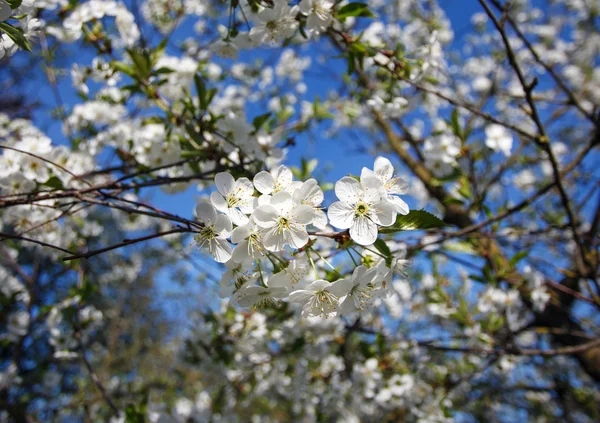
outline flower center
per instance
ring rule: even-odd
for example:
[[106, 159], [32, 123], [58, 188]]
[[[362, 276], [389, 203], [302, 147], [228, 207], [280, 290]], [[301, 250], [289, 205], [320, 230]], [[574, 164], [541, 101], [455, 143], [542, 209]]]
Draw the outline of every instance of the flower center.
[[369, 206], [365, 203], [363, 202], [359, 202], [355, 207], [355, 213], [356, 217], [358, 217], [363, 216], [367, 214], [369, 210]]
[[291, 225], [291, 221], [286, 217], [280, 217], [277, 222], [277, 226], [278, 226], [280, 232], [285, 230], [289, 230]]
[[217, 234], [215, 231], [214, 226], [206, 226], [201, 230], [199, 234], [194, 237], [194, 239], [199, 247], [204, 247], [208, 243], [210, 249], [212, 250], [212, 247], [210, 241], [214, 240], [217, 236]]
[[239, 197], [235, 196], [235, 195], [230, 193], [229, 195], [228, 193], [226, 200], [229, 208], [230, 207], [231, 208], [237, 206], [240, 201]]
[[370, 294], [372, 288], [368, 286], [366, 287], [362, 287], [356, 284], [351, 290], [349, 294], [353, 298], [356, 308], [363, 311], [368, 304], [371, 297]]
[[320, 314], [325, 314], [325, 318], [330, 313], [336, 310], [339, 303], [338, 299], [335, 295], [324, 289], [315, 292], [309, 303], [310, 306], [313, 311], [319, 310]]

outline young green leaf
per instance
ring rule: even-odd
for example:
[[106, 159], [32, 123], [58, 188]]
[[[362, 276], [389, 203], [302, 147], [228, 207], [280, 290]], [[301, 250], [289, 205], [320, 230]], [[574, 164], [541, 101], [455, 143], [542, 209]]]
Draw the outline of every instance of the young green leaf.
[[267, 112], [267, 113], [258, 116], [253, 119], [253, 125], [255, 129], [256, 132], [259, 131], [266, 122], [270, 117], [271, 116], [271, 112]]
[[0, 31], [4, 32], [14, 43], [22, 49], [31, 52], [31, 47], [29, 43], [25, 37], [22, 28], [17, 28], [6, 22], [0, 22]]
[[358, 2], [354, 2], [346, 5], [341, 8], [337, 11], [336, 16], [339, 19], [344, 19], [348, 17], [363, 17], [372, 18], [376, 16], [368, 9], [367, 4]]
[[386, 257], [390, 257], [391, 256], [391, 252], [385, 241], [379, 238], [375, 241], [374, 245], [377, 250], [383, 255]]
[[399, 215], [397, 218], [395, 223], [391, 226], [380, 228], [379, 233], [393, 233], [406, 230], [421, 230], [439, 228], [447, 226], [443, 221], [434, 215], [423, 210], [412, 210], [406, 215]]

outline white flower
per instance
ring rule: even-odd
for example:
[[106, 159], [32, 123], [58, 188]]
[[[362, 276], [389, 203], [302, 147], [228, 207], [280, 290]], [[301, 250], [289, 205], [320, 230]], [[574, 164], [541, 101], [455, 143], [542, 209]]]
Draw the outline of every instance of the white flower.
[[0, 179], [0, 190], [6, 190], [11, 195], [31, 192], [35, 187], [35, 183], [25, 177], [21, 172], [16, 172]]
[[301, 205], [307, 205], [313, 207], [314, 216], [312, 224], [322, 230], [327, 224], [327, 217], [323, 210], [320, 207], [324, 199], [323, 192], [315, 179], [309, 179], [294, 191], [293, 198], [295, 203]]
[[319, 34], [326, 31], [333, 21], [332, 14], [333, 1], [329, 0], [302, 0], [299, 5], [300, 12], [307, 16], [306, 26], [306, 30], [312, 34]]
[[[220, 290], [219, 297], [224, 298], [230, 296], [238, 289], [248, 282], [257, 280], [258, 274], [248, 272], [248, 265], [244, 263], [237, 263], [232, 260], [230, 260], [224, 264], [228, 270], [223, 275], [220, 280]], [[234, 284], [231, 284], [232, 280]]]
[[300, 283], [305, 276], [307, 276], [310, 270], [310, 266], [307, 260], [300, 259], [296, 260], [292, 260], [287, 268], [275, 274], [270, 278], [269, 282], [271, 285], [275, 283], [279, 286], [291, 288]]
[[254, 208], [254, 187], [252, 183], [249, 179], [244, 177], [235, 181], [232, 175], [226, 172], [222, 172], [215, 175], [215, 182], [218, 192], [211, 193], [210, 198], [212, 205], [219, 211], [226, 214], [232, 221], [235, 224], [239, 226], [247, 224], [249, 220], [246, 214], [251, 214]]
[[300, 248], [307, 244], [309, 238], [306, 229], [306, 225], [311, 223], [314, 214], [311, 207], [305, 205], [295, 206], [291, 195], [287, 192], [279, 192], [272, 197], [269, 204], [259, 206], [254, 212], [253, 217], [257, 225], [263, 228], [263, 232], [264, 236], [263, 241], [267, 250], [272, 251], [280, 251], [284, 249], [285, 245], [289, 245], [295, 248]]
[[265, 248], [262, 241], [262, 234], [253, 219], [248, 224], [235, 228], [232, 233], [231, 238], [231, 242], [237, 245], [233, 252], [232, 259], [238, 263], [253, 261], [262, 257]]
[[224, 58], [230, 59], [234, 59], [234, 60], [238, 58], [238, 48], [236, 44], [228, 40], [220, 39], [214, 43], [210, 46], [210, 50], [218, 56]]
[[282, 299], [287, 297], [287, 290], [285, 287], [277, 286], [270, 281], [269, 282], [269, 286], [243, 286], [236, 294], [236, 301], [240, 306], [248, 308], [250, 307], [258, 309], [269, 307], [279, 307]]
[[361, 181], [366, 178], [371, 177], [377, 178], [382, 183], [387, 195], [386, 200], [395, 205], [398, 213], [405, 215], [409, 213], [408, 205], [399, 197], [395, 196], [397, 195], [406, 193], [407, 185], [405, 181], [398, 177], [394, 177], [394, 168], [391, 163], [387, 158], [380, 156], [376, 158], [374, 165], [374, 171], [364, 167], [361, 173]]
[[497, 124], [490, 124], [485, 129], [486, 140], [485, 141], [486, 146], [492, 150], [502, 152], [506, 157], [510, 156], [512, 147], [513, 139], [512, 135], [502, 126]]
[[448, 164], [454, 163], [461, 152], [461, 144], [459, 139], [453, 134], [444, 133], [442, 134], [427, 138], [424, 143], [423, 152], [427, 161], [442, 162]]
[[341, 305], [340, 310], [340, 314], [347, 314], [359, 310], [363, 310], [371, 304], [372, 298], [371, 294], [380, 275], [377, 267], [369, 268], [363, 265], [356, 267], [351, 277], [337, 281], [345, 290], [344, 296], [340, 299]]
[[[268, 195], [276, 194], [276, 193], [284, 191], [291, 193], [302, 183], [294, 180], [293, 182], [293, 175], [290, 169], [283, 165], [270, 172], [264, 171], [259, 172], [253, 179], [254, 185], [261, 194]], [[261, 203], [268, 200], [268, 196], [261, 200]]]
[[232, 227], [231, 220], [226, 216], [222, 214], [217, 215], [215, 208], [211, 204], [204, 202], [200, 202], [196, 207], [196, 214], [199, 219], [204, 222], [205, 226], [194, 238], [199, 247], [207, 247], [210, 253], [216, 261], [222, 263], [226, 262], [231, 258], [232, 248], [225, 238], [231, 233]]
[[296, 7], [290, 9], [287, 0], [275, 0], [272, 8], [265, 8], [253, 17], [254, 27], [250, 30], [249, 35], [252, 40], [260, 42], [274, 45], [293, 35], [296, 30], [298, 23], [295, 18], [297, 11]]
[[10, 6], [7, 2], [6, 0], [0, 0], [0, 22], [2, 22], [9, 18], [12, 14], [12, 10]]
[[350, 177], [345, 177], [336, 182], [335, 191], [340, 201], [335, 202], [329, 207], [328, 216], [332, 225], [341, 229], [350, 229], [350, 235], [355, 242], [362, 245], [371, 245], [376, 241], [378, 232], [377, 225], [389, 226], [394, 223], [396, 215], [396, 206], [385, 200], [385, 193], [378, 179], [370, 177], [361, 178], [360, 182]]
[[347, 292], [346, 287], [346, 282], [343, 280], [332, 283], [324, 280], [317, 280], [309, 285], [304, 289], [297, 290], [289, 294], [289, 300], [292, 302], [303, 304], [303, 310], [302, 315], [306, 317], [315, 316], [323, 316], [327, 317], [336, 315], [339, 304], [339, 298]]

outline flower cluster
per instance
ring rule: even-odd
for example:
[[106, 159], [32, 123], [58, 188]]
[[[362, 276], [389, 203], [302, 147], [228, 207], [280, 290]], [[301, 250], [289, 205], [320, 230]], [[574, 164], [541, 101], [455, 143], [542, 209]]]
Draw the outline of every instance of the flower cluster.
[[[329, 223], [338, 228], [350, 231], [337, 233], [344, 239], [344, 235], [360, 246], [369, 246], [377, 240], [379, 227], [393, 225], [398, 213], [408, 214], [408, 205], [397, 195], [405, 192], [406, 184], [394, 174], [393, 166], [387, 158], [377, 157], [374, 170], [363, 168], [360, 178], [344, 177], [336, 183], [335, 191], [339, 200], [333, 203], [326, 214], [322, 208], [324, 193], [316, 180], [295, 181], [291, 170], [283, 165], [270, 171], [261, 171], [251, 180], [243, 176], [236, 180], [230, 173], [222, 172], [215, 176], [216, 191], [196, 205], [196, 216], [204, 225], [195, 236], [196, 243], [207, 250], [217, 262], [225, 263], [228, 269], [221, 280], [221, 296], [233, 295], [233, 300], [242, 306], [253, 307], [276, 305], [285, 298], [294, 303], [300, 303], [306, 316], [327, 315], [364, 310], [376, 297], [387, 296], [388, 283], [397, 260], [383, 260], [379, 263], [371, 262], [356, 267], [350, 277], [344, 278], [336, 269], [337, 277], [333, 282], [321, 278], [315, 261], [332, 267], [323, 256], [325, 246], [316, 241], [323, 239], [330, 243], [334, 233], [309, 231], [310, 226], [323, 231]], [[309, 278], [311, 266], [315, 273], [315, 278]]]

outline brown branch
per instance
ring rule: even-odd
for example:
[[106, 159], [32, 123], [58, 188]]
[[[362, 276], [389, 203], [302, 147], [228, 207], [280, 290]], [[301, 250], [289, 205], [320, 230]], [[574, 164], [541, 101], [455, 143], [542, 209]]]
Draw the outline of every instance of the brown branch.
[[57, 246], [40, 241], [18, 235], [11, 234], [5, 233], [0, 232], [0, 237], [8, 239], [14, 239], [18, 240], [37, 244], [42, 246], [51, 248], [69, 254], [75, 254], [70, 251]]
[[64, 258], [63, 257], [62, 261], [67, 261], [82, 258], [88, 259], [89, 258], [102, 253], [116, 249], [129, 245], [156, 238], [176, 233], [180, 233], [193, 232], [192, 230], [184, 228], [178, 228], [172, 230], [161, 232], [138, 238], [134, 239], [125, 239], [120, 243], [107, 247], [101, 249], [95, 250], [85, 253], [72, 255]]

